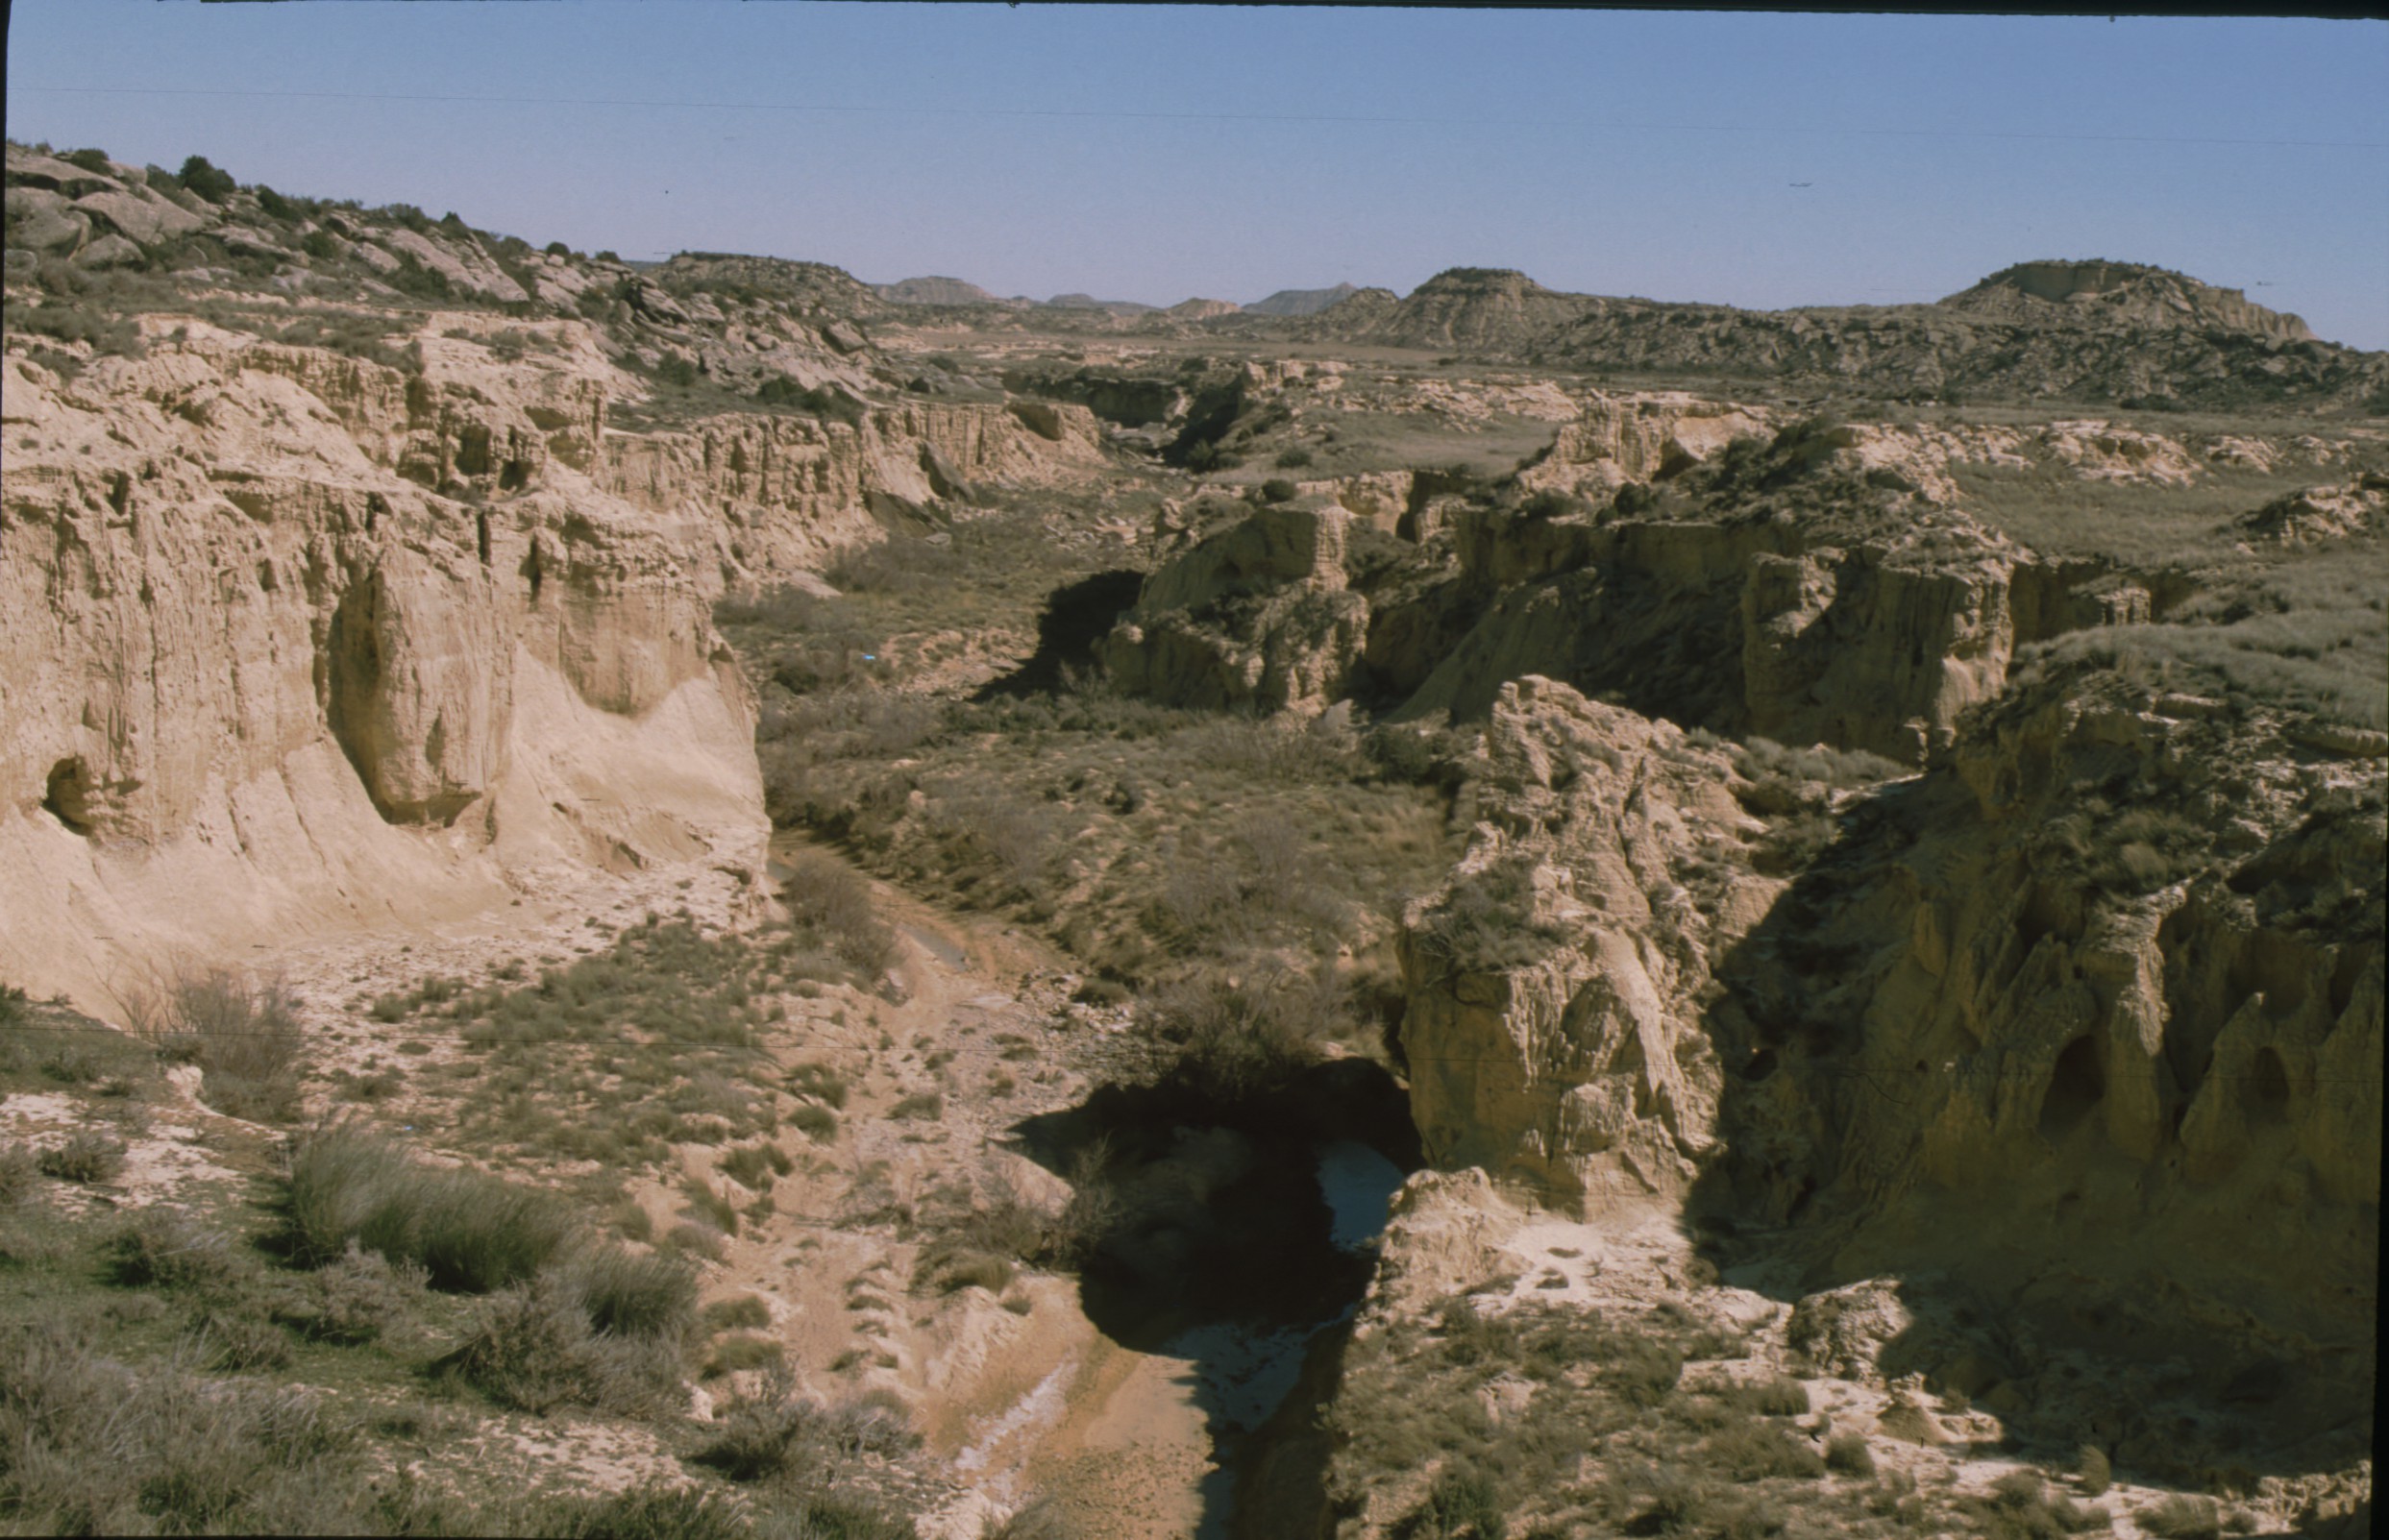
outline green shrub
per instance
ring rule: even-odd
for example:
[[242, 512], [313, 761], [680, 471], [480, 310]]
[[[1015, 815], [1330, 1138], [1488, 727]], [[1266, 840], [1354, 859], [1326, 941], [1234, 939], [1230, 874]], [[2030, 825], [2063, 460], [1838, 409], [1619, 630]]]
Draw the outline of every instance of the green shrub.
[[817, 1142], [827, 1143], [835, 1139], [839, 1124], [837, 1115], [826, 1108], [816, 1104], [807, 1103], [799, 1106], [789, 1115], [789, 1123]]
[[1269, 503], [1283, 503], [1294, 500], [1299, 494], [1299, 489], [1293, 481], [1283, 478], [1268, 478], [1262, 483], [1260, 493], [1263, 501]]
[[206, 158], [195, 155], [185, 159], [176, 179], [181, 186], [210, 203], [220, 204], [236, 189], [237, 183], [231, 175], [213, 166]]
[[86, 1184], [110, 1181], [122, 1170], [127, 1146], [93, 1129], [78, 1132], [62, 1144], [42, 1151], [36, 1161], [40, 1173], [59, 1180]]
[[889, 1117], [898, 1120], [924, 1119], [934, 1121], [942, 1118], [944, 1111], [944, 1099], [942, 1093], [929, 1091], [910, 1094], [900, 1099], [890, 1111]]
[[2096, 1497], [2106, 1493], [2111, 1484], [2111, 1463], [2105, 1450], [2097, 1445], [2083, 1444], [2078, 1453], [2075, 1469], [2081, 1489], [2085, 1496]]
[[1274, 466], [1279, 469], [1300, 469], [1311, 466], [1315, 457], [1308, 448], [1294, 447], [1282, 452], [1274, 457]]

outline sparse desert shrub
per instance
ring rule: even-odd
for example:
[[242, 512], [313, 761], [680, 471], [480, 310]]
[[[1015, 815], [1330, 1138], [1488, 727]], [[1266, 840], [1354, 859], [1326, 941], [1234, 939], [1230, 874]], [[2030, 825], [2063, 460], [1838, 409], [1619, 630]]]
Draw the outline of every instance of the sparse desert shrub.
[[169, 1288], [218, 1289], [233, 1285], [257, 1271], [257, 1263], [239, 1250], [230, 1233], [182, 1207], [156, 1204], [136, 1212], [108, 1238], [107, 1254], [115, 1281], [122, 1284]]
[[933, 1121], [942, 1119], [944, 1112], [944, 1098], [940, 1092], [928, 1091], [909, 1094], [895, 1104], [888, 1114], [891, 1119], [899, 1120], [924, 1119]]
[[867, 978], [875, 979], [897, 964], [902, 954], [895, 931], [877, 914], [865, 881], [833, 859], [808, 852], [798, 856], [783, 886], [788, 912], [794, 923], [822, 933], [839, 955]]
[[693, 1270], [677, 1259], [662, 1255], [635, 1253], [613, 1245], [589, 1245], [579, 1248], [553, 1269], [562, 1286], [575, 1298], [595, 1331], [605, 1334], [674, 1340], [685, 1335], [695, 1319], [697, 1283]]
[[814, 1097], [831, 1109], [844, 1110], [849, 1088], [845, 1078], [827, 1066], [817, 1063], [802, 1063], [791, 1067], [787, 1073], [787, 1086], [797, 1094]]
[[708, 1304], [702, 1312], [702, 1322], [709, 1330], [760, 1330], [770, 1327], [772, 1319], [768, 1305], [758, 1296], [747, 1292]]
[[1876, 1464], [1866, 1438], [1861, 1433], [1850, 1432], [1834, 1436], [1827, 1444], [1824, 1457], [1827, 1468], [1835, 1473], [1854, 1476], [1873, 1476], [1876, 1471]]
[[192, 1337], [197, 1355], [212, 1368], [233, 1373], [287, 1368], [293, 1355], [287, 1334], [271, 1321], [235, 1308], [204, 1308], [193, 1321]]
[[708, 1224], [694, 1222], [683, 1222], [673, 1227], [664, 1237], [662, 1246], [670, 1253], [699, 1258], [710, 1261], [721, 1261], [726, 1250], [726, 1236], [722, 1231]]
[[779, 1342], [769, 1337], [744, 1332], [725, 1336], [715, 1344], [708, 1357], [704, 1372], [706, 1378], [717, 1378], [737, 1372], [776, 1367], [785, 1363], [785, 1350]]
[[1533, 866], [1522, 858], [1492, 863], [1472, 875], [1456, 882], [1441, 902], [1429, 911], [1414, 940], [1422, 952], [1442, 961], [1455, 971], [1489, 971], [1528, 962], [1564, 934], [1556, 924], [1534, 917]]
[[2105, 1450], [2095, 1444], [2083, 1444], [2078, 1453], [2075, 1464], [2075, 1471], [2081, 1491], [2086, 1496], [2097, 1497], [2106, 1492], [2111, 1484], [2111, 1463]]
[[899, 1453], [919, 1446], [902, 1406], [883, 1393], [867, 1393], [832, 1406], [789, 1395], [783, 1378], [764, 1399], [735, 1403], [719, 1421], [717, 1435], [692, 1458], [738, 1481], [758, 1481], [790, 1471], [818, 1467], [829, 1457]]
[[1496, 1484], [1490, 1475], [1470, 1465], [1461, 1464], [1448, 1467], [1438, 1475], [1410, 1522], [1407, 1532], [1424, 1540], [1505, 1540], [1509, 1530]]
[[913, 536], [895, 535], [878, 544], [856, 548], [841, 555], [824, 573], [825, 579], [842, 591], [860, 594], [900, 594], [921, 592], [962, 576], [965, 570], [963, 559], [950, 546]]
[[504, 1406], [539, 1414], [560, 1406], [586, 1406], [627, 1416], [654, 1413], [679, 1401], [681, 1343], [675, 1335], [600, 1331], [592, 1321], [582, 1292], [558, 1272], [548, 1271], [494, 1294], [483, 1306], [472, 1332], [443, 1365]]
[[1275, 456], [1273, 464], [1279, 469], [1299, 469], [1311, 466], [1314, 460], [1313, 452], [1308, 448], [1296, 447], [1283, 451]]
[[1603, 1379], [1629, 1401], [1638, 1406], [1657, 1406], [1673, 1393], [1681, 1379], [1683, 1358], [1675, 1346], [1642, 1337], [1613, 1338], [1603, 1365]]
[[1270, 478], [1264, 481], [1260, 489], [1262, 501], [1271, 503], [1281, 503], [1293, 501], [1298, 496], [1299, 490], [1293, 481], [1283, 478]]
[[327, 1341], [350, 1344], [370, 1343], [411, 1315], [429, 1282], [428, 1269], [407, 1261], [394, 1263], [377, 1253], [365, 1251], [353, 1241], [341, 1258], [318, 1269], [313, 1276], [315, 1294], [313, 1318], [307, 1324], [309, 1333]]
[[[546, 1497], [510, 1527], [515, 1532], [554, 1536], [559, 1540], [746, 1540], [755, 1529], [736, 1503], [720, 1491], [656, 1479], [614, 1494]], [[801, 1512], [794, 1528], [781, 1531], [802, 1539], [865, 1533], [810, 1527]], [[422, 1532], [444, 1532], [427, 1526]]]
[[1080, 1530], [1051, 1499], [1040, 1496], [1015, 1511], [999, 1523], [990, 1521], [983, 1529], [980, 1540], [1080, 1540]]
[[1259, 971], [1235, 979], [1215, 967], [1188, 975], [1148, 994], [1139, 1010], [1138, 1027], [1145, 1036], [1178, 1050], [1177, 1073], [1203, 1093], [1233, 1102], [1270, 1090], [1318, 1059], [1326, 1042], [1352, 1035], [1356, 1022], [1347, 995], [1328, 969], [1304, 973], [1289, 969]]
[[55, 1179], [82, 1184], [107, 1182], [122, 1171], [127, 1146], [96, 1130], [83, 1130], [59, 1145], [42, 1151], [36, 1161], [39, 1172]]
[[816, 1142], [826, 1143], [835, 1139], [839, 1124], [837, 1115], [825, 1107], [810, 1103], [800, 1105], [789, 1114], [788, 1122]]
[[2132, 1514], [2133, 1521], [2144, 1532], [2170, 1540], [2217, 1540], [2223, 1530], [2223, 1516], [2217, 1503], [2209, 1498], [2185, 1494], [2174, 1494]]
[[1778, 1477], [1812, 1478], [1823, 1474], [1825, 1463], [1812, 1449], [1779, 1424], [1759, 1420], [1733, 1422], [1711, 1436], [1707, 1449], [1709, 1461], [1735, 1481], [1744, 1482]]
[[1007, 892], [1032, 894], [1041, 887], [1063, 833], [1061, 814], [1047, 804], [1030, 803], [1002, 791], [973, 790], [938, 799], [932, 806], [932, 823], [948, 848], [950, 867], [974, 871]]
[[0, 1489], [11, 1528], [79, 1533], [373, 1532], [376, 1500], [348, 1455], [356, 1431], [305, 1393], [206, 1381], [174, 1359], [137, 1374], [101, 1355], [62, 1322], [12, 1326], [0, 1332], [0, 1445], [10, 1452]]
[[736, 1207], [728, 1197], [701, 1178], [692, 1175], [683, 1180], [681, 1193], [689, 1202], [691, 1214], [726, 1236], [735, 1236], [739, 1230], [739, 1215]]
[[156, 1043], [167, 1059], [197, 1064], [202, 1070], [201, 1098], [220, 1112], [253, 1121], [286, 1124], [300, 1112], [300, 1057], [303, 1046], [295, 998], [281, 981], [254, 982], [228, 968], [184, 969], [135, 996], [129, 1009], [136, 1033]]
[[775, 1144], [763, 1143], [731, 1149], [717, 1159], [716, 1167], [751, 1190], [768, 1192], [777, 1176], [785, 1175], [793, 1169], [794, 1161]]
[[35, 1151], [20, 1142], [0, 1146], [0, 1210], [27, 1202], [36, 1191], [39, 1166]]
[[940, 1294], [953, 1294], [967, 1287], [978, 1286], [999, 1295], [1013, 1281], [1017, 1273], [1012, 1263], [1003, 1257], [973, 1249], [934, 1246], [924, 1249], [914, 1270], [915, 1288], [929, 1288]]
[[1775, 1377], [1762, 1381], [1737, 1387], [1736, 1401], [1750, 1411], [1765, 1416], [1799, 1416], [1810, 1411], [1811, 1404], [1808, 1387], [1796, 1380]]

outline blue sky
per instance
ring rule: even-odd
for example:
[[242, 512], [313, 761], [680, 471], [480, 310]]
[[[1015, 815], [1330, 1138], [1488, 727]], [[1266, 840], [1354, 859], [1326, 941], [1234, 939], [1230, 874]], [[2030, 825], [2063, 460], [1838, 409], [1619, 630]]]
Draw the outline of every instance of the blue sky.
[[1162, 304], [1350, 281], [1405, 291], [1449, 265], [1516, 266], [1554, 288], [1764, 306], [1934, 300], [2017, 259], [2104, 257], [2171, 266], [2302, 315], [2326, 338], [2389, 349], [2389, 24], [2371, 22], [1257, 8], [659, 3], [201, 5], [145, 0], [16, 0], [9, 22], [8, 134], [173, 166], [191, 153], [287, 192], [414, 203], [488, 229], [641, 257], [687, 248], [758, 252], [833, 262], [871, 281], [944, 273], [1008, 294], [1080, 291]]

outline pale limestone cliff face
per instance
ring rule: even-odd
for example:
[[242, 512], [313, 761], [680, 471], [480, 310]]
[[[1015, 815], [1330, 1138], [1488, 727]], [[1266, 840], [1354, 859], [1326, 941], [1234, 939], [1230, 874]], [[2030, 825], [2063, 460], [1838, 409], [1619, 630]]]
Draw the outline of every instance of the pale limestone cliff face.
[[1478, 1166], [1571, 1207], [1682, 1194], [1712, 1149], [1720, 1069], [1696, 1026], [1710, 955], [1763, 906], [1771, 886], [1752, 876], [1700, 899], [1683, 881], [1713, 846], [1738, 850], [1740, 834], [1758, 827], [1725, 791], [1734, 773], [1724, 753], [1692, 746], [1678, 728], [1592, 701], [1548, 680], [1530, 676], [1504, 686], [1488, 721], [1484, 763], [1471, 781], [1477, 830], [1449, 888], [1412, 905], [1399, 947], [1409, 1002], [1401, 1037], [1410, 1062], [1413, 1111], [1431, 1162], [1449, 1168]]
[[[2377, 1218], [2382, 1070], [2382, 769], [2361, 745], [2327, 748], [2276, 713], [2076, 672], [1969, 716], [1944, 768], [1863, 794], [1797, 787], [1770, 794], [1831, 819], [1831, 844], [1787, 880], [1757, 873], [1758, 826], [1736, 804], [1772, 805], [1715, 751], [1542, 680], [1519, 680], [1496, 700], [1473, 796], [1480, 824], [1450, 890], [1412, 907], [1402, 939], [1414, 1106], [1431, 1159], [1447, 1169], [1473, 1166], [1564, 1210], [1658, 1201], [1779, 1234], [1827, 1279], [1948, 1273], [2013, 1304], [2040, 1345], [1986, 1378], [2003, 1417], [2080, 1389], [2050, 1380], [2069, 1345], [2178, 1363], [2202, 1393], [2246, 1397], [2252, 1361], [2303, 1389], [2270, 1412], [2282, 1437], [2320, 1436], [2363, 1401]], [[1477, 966], [1455, 966], [1451, 938], [1473, 914], [1514, 944]], [[2164, 1430], [2115, 1408], [2134, 1460], [2170, 1469]]]
[[1706, 400], [1679, 392], [1659, 392], [1613, 396], [1592, 391], [1584, 402], [1581, 415], [1563, 427], [1549, 452], [1520, 473], [1519, 481], [1532, 490], [1594, 495], [1612, 494], [1627, 483], [1645, 483], [1706, 459], [1736, 438], [1766, 433], [1771, 423], [1764, 409]]
[[749, 694], [709, 619], [726, 582], [767, 583], [874, 530], [873, 496], [940, 502], [931, 475], [1015, 480], [1060, 476], [1093, 453], [1091, 425], [1066, 415], [1050, 438], [997, 409], [913, 405], [872, 413], [858, 427], [763, 414], [704, 421], [683, 434], [628, 435], [606, 427], [606, 403], [636, 386], [606, 364], [578, 322], [554, 327], [550, 350], [502, 364], [474, 340], [425, 334], [419, 375], [310, 349], [259, 343], [191, 322], [175, 342], [155, 323], [148, 357], [96, 359], [70, 384], [17, 354], [6, 360], [7, 477], [0, 516], [0, 972], [37, 991], [66, 990], [103, 1010], [143, 971], [181, 955], [221, 955], [334, 926], [422, 921], [500, 903], [549, 866], [623, 868], [711, 854], [759, 875], [764, 833]]
[[1365, 644], [1367, 601], [1348, 589], [1344, 565], [1352, 514], [1342, 508], [1288, 504], [1264, 508], [1203, 540], [1148, 577], [1135, 609], [1101, 644], [1100, 657], [1125, 689], [1191, 705], [1317, 712], [1343, 694]]

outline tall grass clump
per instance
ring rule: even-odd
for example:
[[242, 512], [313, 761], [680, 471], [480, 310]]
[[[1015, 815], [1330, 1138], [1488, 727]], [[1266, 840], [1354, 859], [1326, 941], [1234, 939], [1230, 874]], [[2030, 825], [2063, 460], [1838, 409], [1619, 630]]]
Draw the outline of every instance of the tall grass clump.
[[333, 1126], [304, 1139], [291, 1158], [286, 1195], [287, 1220], [300, 1253], [318, 1263], [338, 1259], [352, 1241], [391, 1260], [424, 1267], [434, 1287], [482, 1294], [526, 1280], [563, 1252], [574, 1232], [571, 1217], [554, 1195], [464, 1169], [442, 1170], [416, 1165], [396, 1144], [356, 1126]]
[[128, 1008], [136, 1033], [156, 1043], [168, 1060], [197, 1064], [202, 1072], [201, 1098], [219, 1112], [258, 1122], [288, 1123], [299, 1115], [302, 1039], [295, 997], [281, 981], [254, 982], [228, 968], [180, 970], [134, 997]]

